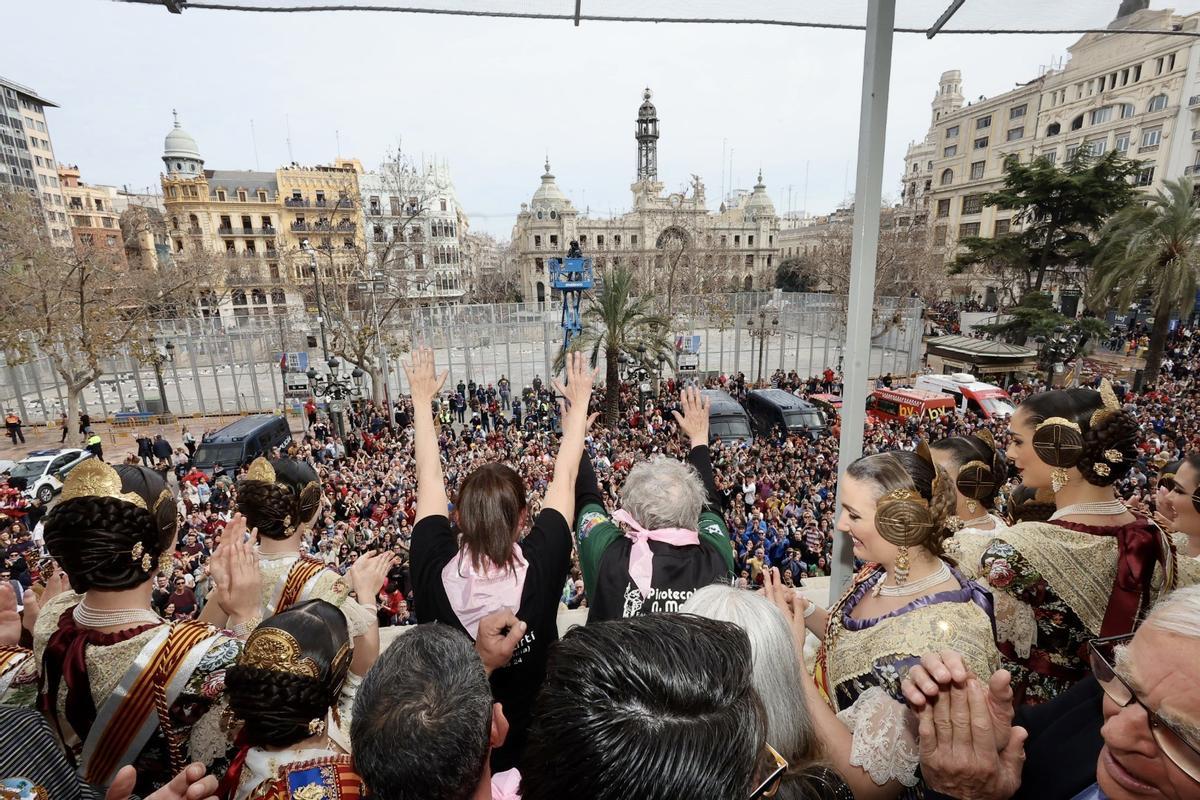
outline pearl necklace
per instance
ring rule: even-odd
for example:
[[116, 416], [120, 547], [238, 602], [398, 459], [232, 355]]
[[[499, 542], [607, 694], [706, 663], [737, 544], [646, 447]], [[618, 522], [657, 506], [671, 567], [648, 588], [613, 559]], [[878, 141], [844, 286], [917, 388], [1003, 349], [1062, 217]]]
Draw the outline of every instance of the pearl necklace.
[[164, 622], [161, 617], [152, 611], [140, 608], [101, 610], [93, 609], [81, 601], [73, 610], [72, 615], [75, 622], [82, 626], [90, 628], [127, 628], [145, 624]]
[[1051, 521], [1070, 515], [1091, 515], [1112, 516], [1124, 514], [1129, 510], [1120, 500], [1113, 500], [1094, 502], [1085, 502], [1068, 505], [1055, 511], [1050, 517]]
[[894, 586], [884, 586], [882, 578], [873, 588], [873, 595], [877, 597], [881, 596], [890, 597], [910, 596], [921, 593], [939, 584], [953, 576], [947, 564], [942, 560], [939, 568], [929, 575], [919, 580]]

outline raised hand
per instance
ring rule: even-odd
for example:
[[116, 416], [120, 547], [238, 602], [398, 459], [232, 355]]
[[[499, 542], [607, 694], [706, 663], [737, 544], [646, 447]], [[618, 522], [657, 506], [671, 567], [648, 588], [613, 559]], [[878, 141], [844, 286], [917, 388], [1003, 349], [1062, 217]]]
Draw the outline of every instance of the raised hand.
[[22, 627], [22, 622], [20, 614], [17, 610], [17, 604], [16, 595], [10, 582], [4, 580], [0, 585], [0, 646], [14, 646], [19, 644]]
[[433, 351], [428, 348], [420, 348], [414, 350], [409, 361], [402, 363], [410, 388], [410, 393], [416, 408], [418, 403], [427, 406], [437, 396], [445, 382], [449, 371], [445, 371], [438, 375], [435, 368]]
[[777, 567], [772, 567], [764, 572], [764, 596], [780, 610], [792, 634], [795, 652], [800, 665], [804, 669], [804, 646], [807, 634], [804, 616], [804, 601], [795, 589], [784, 585]]
[[379, 552], [371, 551], [359, 557], [348, 569], [346, 575], [360, 603], [365, 604], [372, 604], [386, 580], [387, 573], [395, 563], [395, 554], [390, 551]]
[[709, 416], [711, 405], [711, 400], [701, 394], [700, 390], [694, 386], [688, 386], [681, 392], [680, 403], [682, 413], [672, 410], [672, 414], [684, 435], [688, 437], [693, 447], [708, 444], [709, 436]]
[[587, 410], [591, 397], [594, 380], [598, 370], [588, 369], [586, 356], [580, 352], [569, 352], [566, 357], [564, 372], [566, 385], [556, 378], [553, 382], [554, 389], [565, 399], [564, 418], [573, 415], [587, 417]]
[[237, 624], [260, 616], [262, 604], [262, 578], [253, 543], [223, 537], [219, 550], [223, 550], [221, 568], [213, 574], [221, 609], [229, 616], [230, 624]]

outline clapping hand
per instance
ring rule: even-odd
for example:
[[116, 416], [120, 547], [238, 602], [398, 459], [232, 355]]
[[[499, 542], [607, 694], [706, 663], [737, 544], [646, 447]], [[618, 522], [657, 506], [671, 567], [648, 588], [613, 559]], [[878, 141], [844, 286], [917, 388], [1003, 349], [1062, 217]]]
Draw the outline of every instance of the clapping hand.
[[410, 392], [415, 408], [428, 408], [438, 394], [445, 382], [449, 371], [445, 371], [438, 375], [435, 368], [433, 351], [429, 348], [418, 348], [412, 352], [410, 362], [402, 363], [410, 388]]
[[17, 609], [16, 595], [10, 582], [4, 580], [0, 585], [0, 646], [14, 646], [19, 644], [21, 635], [22, 625], [21, 617]]
[[771, 567], [764, 572], [764, 583], [763, 588], [765, 597], [779, 608], [787, 622], [792, 635], [794, 646], [799, 663], [804, 669], [804, 646], [807, 634], [804, 616], [805, 601], [795, 589], [784, 585], [777, 567]]
[[370, 551], [357, 559], [349, 568], [346, 575], [360, 603], [365, 604], [371, 604], [385, 582], [387, 574], [395, 562], [395, 554], [390, 551], [379, 552]]
[[[939, 653], [928, 653], [922, 657], [921, 663], [912, 667], [901, 685], [902, 693], [914, 711], [920, 712], [928, 706], [934, 705], [953, 688], [964, 688], [972, 681], [978, 681], [958, 652], [951, 650], [945, 650]], [[991, 719], [991, 727], [994, 733], [996, 751], [1003, 750], [1009, 743], [1014, 714], [1010, 672], [998, 669], [988, 680], [985, 700]]]
[[225, 535], [212, 558], [211, 572], [220, 608], [230, 617], [230, 624], [236, 624], [260, 616], [262, 600], [261, 573], [252, 541], [241, 541], [241, 535], [230, 536]]
[[680, 403], [681, 411], [671, 411], [680, 429], [689, 439], [693, 447], [707, 445], [709, 437], [709, 416], [711, 404], [710, 398], [702, 395], [699, 389], [694, 386], [688, 386], [681, 392]]

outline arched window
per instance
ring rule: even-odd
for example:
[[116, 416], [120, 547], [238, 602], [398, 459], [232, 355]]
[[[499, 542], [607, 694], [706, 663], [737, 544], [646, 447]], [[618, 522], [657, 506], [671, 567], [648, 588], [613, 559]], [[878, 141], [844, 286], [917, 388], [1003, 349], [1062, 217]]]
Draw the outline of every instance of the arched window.
[[231, 294], [233, 305], [246, 305], [247, 299], [244, 290], [236, 289]]
[[1061, 125], [1056, 122], [1048, 125], [1046, 132], [1046, 136], [1051, 136], [1058, 135], [1061, 130]]
[[1148, 105], [1148, 113], [1160, 111], [1166, 109], [1168, 102], [1168, 98], [1166, 94], [1160, 94], [1151, 98]]
[[536, 285], [536, 292], [537, 302], [545, 302], [545, 284], [542, 282], [538, 282]]
[[912, 167], [912, 171], [914, 174], [918, 173], [919, 169], [919, 165], [917, 163], [913, 163]]
[[744, 279], [743, 285], [744, 291], [752, 291], [753, 287], [753, 277], [750, 275], [746, 275]]
[[179, 226], [178, 218], [173, 216], [171, 219], [172, 229], [178, 230]]
[[251, 295], [252, 300], [255, 305], [266, 305], [266, 293], [260, 288], [253, 288]]
[[276, 288], [271, 290], [271, 302], [275, 305], [286, 305], [286, 296], [284, 290]]
[[950, 185], [953, 180], [953, 173], [952, 169], [946, 168], [941, 174], [940, 181], [941, 185]]
[[1080, 115], [1073, 119], [1070, 126], [1070, 130], [1074, 131], [1082, 128], [1084, 121], [1084, 115], [1080, 114]]

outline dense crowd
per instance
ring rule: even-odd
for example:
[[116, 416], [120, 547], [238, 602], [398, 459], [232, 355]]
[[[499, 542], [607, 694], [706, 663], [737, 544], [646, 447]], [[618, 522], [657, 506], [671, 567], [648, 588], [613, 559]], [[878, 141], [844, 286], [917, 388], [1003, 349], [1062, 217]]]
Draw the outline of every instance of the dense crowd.
[[[605, 396], [581, 358], [568, 360], [566, 383], [444, 385], [427, 350], [406, 365], [412, 394], [390, 407], [362, 402], [347, 413], [345, 437], [310, 403], [294, 441], [267, 459], [205, 471], [191, 464], [196, 442], [143, 438], [115, 469], [98, 458], [73, 472], [56, 504], [16, 506], [0, 534], [0, 715], [0, 766], [11, 772], [22, 756], [53, 772], [61, 743], [87, 783], [159, 798], [356, 796], [392, 798], [855, 797], [1195, 797], [1200, 789], [1200, 711], [1190, 694], [1200, 636], [1200, 498], [1200, 336], [1187, 327], [1174, 332], [1157, 386], [1146, 393], [1085, 373], [1086, 389], [1054, 391], [1036, 381], [1008, 387], [1019, 412], [1008, 420], [961, 414], [867, 422], [863, 455], [845, 475], [838, 500], [836, 418], [825, 431], [773, 432], [745, 441], [709, 441], [708, 405], [690, 381], [622, 385], [616, 421], [594, 420]], [[830, 572], [835, 536], [852, 542], [858, 575], [828, 610], [793, 589]], [[830, 369], [812, 377], [777, 371], [761, 384], [807, 396], [839, 392], [842, 377]], [[1127, 720], [1129, 706], [1157, 709], [1143, 728], [1099, 732], [1104, 718]], [[739, 374], [711, 376], [702, 385], [742, 397], [755, 385]], [[589, 623], [558, 642], [559, 609], [587, 608]], [[1152, 690], [1182, 668], [1179, 700]], [[383, 650], [379, 630], [414, 626]], [[61, 796], [91, 796], [62, 775]], [[20, 705], [37, 705], [44, 716], [17, 714]]]

